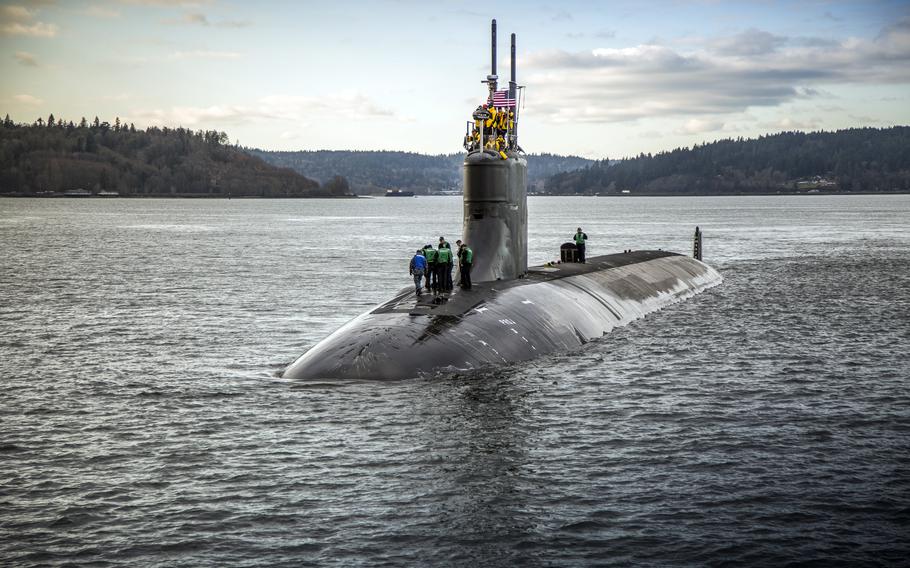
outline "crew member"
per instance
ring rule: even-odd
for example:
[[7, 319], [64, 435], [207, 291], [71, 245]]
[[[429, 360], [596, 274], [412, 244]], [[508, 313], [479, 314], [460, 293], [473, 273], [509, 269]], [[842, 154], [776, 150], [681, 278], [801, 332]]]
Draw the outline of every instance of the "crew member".
[[447, 242], [440, 236], [440, 243], [436, 251], [437, 255], [436, 263], [437, 269], [437, 286], [440, 291], [451, 291], [452, 287], [452, 280], [451, 276], [452, 264], [452, 252]]
[[434, 293], [438, 291], [436, 264], [437, 253], [431, 244], [427, 244], [423, 249], [425, 258], [427, 262], [427, 268], [425, 273], [426, 277], [426, 288]]
[[421, 282], [427, 269], [427, 262], [422, 249], [418, 249], [410, 261], [409, 272], [413, 277], [416, 291], [416, 295], [420, 295], [422, 290]]
[[473, 250], [460, 240], [455, 243], [459, 247], [457, 252], [459, 260], [460, 282], [459, 284], [462, 289], [470, 290], [472, 286], [471, 277], [471, 270], [473, 262]]
[[440, 288], [442, 288], [446, 291], [452, 291], [453, 287], [453, 282], [452, 273], [454, 265], [454, 255], [450, 245], [445, 239], [444, 237], [440, 237], [440, 247], [444, 247], [448, 252], [448, 260], [444, 274], [444, 278], [440, 283]]
[[574, 239], [577, 248], [578, 254], [578, 262], [585, 263], [586, 259], [585, 254], [587, 235], [583, 232], [581, 227], [578, 227]]

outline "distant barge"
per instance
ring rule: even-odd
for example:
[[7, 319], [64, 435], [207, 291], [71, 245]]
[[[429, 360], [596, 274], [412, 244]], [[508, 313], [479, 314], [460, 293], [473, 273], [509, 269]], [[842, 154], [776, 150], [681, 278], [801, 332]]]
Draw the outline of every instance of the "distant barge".
[[385, 197], [412, 197], [415, 195], [413, 191], [391, 190], [387, 190]]

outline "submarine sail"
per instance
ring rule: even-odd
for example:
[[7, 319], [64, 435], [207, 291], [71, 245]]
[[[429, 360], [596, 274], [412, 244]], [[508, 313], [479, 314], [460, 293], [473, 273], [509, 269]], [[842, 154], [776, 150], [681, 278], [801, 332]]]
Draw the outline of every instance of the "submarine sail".
[[514, 279], [527, 272], [527, 161], [517, 142], [518, 108], [516, 96], [515, 34], [511, 34], [511, 75], [508, 90], [499, 91], [496, 69], [496, 20], [492, 20], [492, 61], [491, 72], [485, 80], [489, 91], [486, 103], [474, 110], [472, 122], [468, 122], [464, 147], [467, 151], [463, 167], [464, 209], [463, 233], [465, 240], [475, 250], [484, 252], [476, 258], [472, 271], [472, 279], [477, 282]]
[[487, 87], [486, 102], [475, 108], [465, 130], [463, 235], [475, 252], [472, 288], [439, 295], [416, 295], [412, 286], [404, 288], [390, 300], [346, 324], [299, 357], [281, 375], [294, 380], [355, 379], [404, 379], [441, 372], [472, 370], [525, 361], [547, 354], [571, 351], [627, 323], [723, 282], [719, 273], [699, 259], [663, 251], [632, 251], [589, 258], [586, 262], [527, 267], [527, 159], [518, 143], [518, 100], [522, 88], [516, 84], [515, 35], [511, 36], [511, 76], [507, 89], [499, 89], [496, 67], [496, 20], [492, 22], [492, 70], [485, 80]]

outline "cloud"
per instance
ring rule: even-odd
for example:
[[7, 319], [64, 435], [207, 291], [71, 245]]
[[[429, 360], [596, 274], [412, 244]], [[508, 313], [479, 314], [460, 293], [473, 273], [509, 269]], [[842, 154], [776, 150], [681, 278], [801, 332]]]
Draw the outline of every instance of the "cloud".
[[55, 37], [59, 29], [56, 24], [50, 24], [36, 20], [36, 12], [20, 5], [4, 5], [0, 7], [0, 34], [7, 35], [20, 35], [34, 37]]
[[551, 22], [565, 22], [572, 21], [573, 19], [572, 15], [568, 12], [566, 10], [560, 9], [551, 17]]
[[[631, 121], [651, 117], [678, 116], [694, 119], [740, 113], [752, 107], [775, 107], [799, 99], [823, 99], [832, 97], [826, 86], [851, 84], [910, 84], [910, 20], [905, 19], [885, 27], [875, 39], [850, 38], [834, 43], [822, 42], [812, 45], [802, 39], [795, 40], [752, 29], [721, 40], [704, 41], [684, 49], [652, 44], [575, 52], [561, 50], [532, 53], [520, 61], [528, 85], [526, 103], [538, 115], [549, 121], [601, 123]], [[692, 123], [688, 128], [704, 128], [709, 123]]]
[[262, 105], [281, 115], [301, 119], [307, 119], [311, 118], [320, 119], [338, 112], [340, 109], [344, 109], [344, 114], [347, 120], [359, 120], [371, 118], [397, 118], [395, 112], [390, 109], [378, 105], [365, 95], [352, 91], [346, 91], [323, 97], [315, 97], [278, 95], [268, 96], [259, 100]]
[[244, 28], [252, 26], [254, 24], [248, 20], [222, 20], [213, 24], [217, 27], [228, 28]]
[[802, 120], [786, 117], [775, 121], [763, 122], [758, 123], [758, 126], [765, 130], [772, 131], [780, 130], [787, 131], [803, 130], [804, 131], [817, 130], [823, 125], [823, 121], [816, 117], [806, 119]]
[[144, 121], [151, 125], [162, 126], [178, 126], [192, 127], [209, 124], [214, 126], [240, 124], [263, 120], [287, 121], [296, 122], [323, 121], [341, 108], [345, 109], [345, 119], [354, 121], [375, 118], [398, 119], [394, 112], [378, 105], [364, 95], [354, 92], [344, 92], [318, 97], [312, 97], [281, 95], [264, 96], [253, 104], [236, 104], [214, 105], [206, 107], [174, 107], [168, 110], [159, 109], [133, 110], [131, 118]]
[[866, 115], [861, 115], [849, 114], [849, 118], [863, 124], [870, 124], [881, 123], [882, 120]]
[[137, 67], [152, 64], [159, 64], [174, 61], [180, 61], [197, 59], [224, 60], [234, 60], [244, 57], [242, 53], [237, 52], [202, 50], [190, 50], [184, 51], [178, 50], [166, 55], [142, 56], [143, 57], [131, 56], [118, 56], [111, 58], [111, 62], [116, 65], [125, 65], [131, 67]]
[[675, 134], [682, 134], [686, 135], [717, 131], [723, 129], [724, 125], [723, 121], [715, 119], [707, 119], [693, 118], [685, 122], [682, 127], [675, 130]]
[[775, 35], [768, 32], [750, 28], [736, 35], [712, 41], [713, 50], [719, 54], [733, 56], [749, 56], [769, 54], [776, 51], [788, 41], [786, 37]]
[[176, 59], [236, 59], [241, 58], [242, 54], [235, 52], [209, 51], [203, 50], [195, 50], [193, 51], [178, 51], [171, 54], [171, 58]]
[[124, 93], [120, 93], [118, 94], [111, 94], [102, 96], [100, 100], [107, 101], [125, 101], [130, 99], [131, 95]]
[[203, 5], [210, 4], [212, 0], [119, 0], [122, 4], [151, 6], [164, 7], [196, 7]]
[[28, 94], [21, 94], [13, 96], [14, 101], [24, 105], [35, 106], [41, 105], [44, 101], [41, 99]]
[[196, 24], [205, 26], [209, 26], [211, 24], [205, 14], [196, 12], [192, 13], [188, 13], [184, 15], [184, 22], [190, 24]]
[[208, 107], [174, 107], [169, 110], [154, 109], [148, 110], [136, 110], [132, 112], [131, 116], [138, 120], [145, 120], [149, 125], [164, 126], [178, 126], [190, 127], [205, 124], [223, 125], [228, 124], [241, 124], [256, 119], [277, 119], [279, 116], [251, 107], [239, 105], [213, 105]]
[[37, 67], [39, 66], [36, 55], [30, 53], [21, 51], [16, 51], [14, 57], [19, 64], [24, 66], [31, 67]]
[[90, 5], [85, 11], [86, 14], [92, 17], [108, 19], [117, 18], [121, 15], [119, 11], [109, 7], [97, 5]]
[[181, 18], [175, 19], [170, 19], [162, 20], [162, 23], [170, 25], [196, 25], [206, 27], [211, 26], [225, 28], [243, 28], [251, 26], [252, 22], [245, 20], [228, 20], [212, 21], [204, 14], [200, 12], [189, 12], [184, 14]]

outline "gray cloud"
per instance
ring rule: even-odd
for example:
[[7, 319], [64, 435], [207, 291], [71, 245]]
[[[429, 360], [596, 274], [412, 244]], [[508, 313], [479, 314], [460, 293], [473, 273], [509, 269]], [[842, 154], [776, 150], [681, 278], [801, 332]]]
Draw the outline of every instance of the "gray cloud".
[[703, 48], [684, 52], [658, 45], [643, 45], [620, 49], [600, 49], [584, 52], [553, 51], [534, 53], [521, 60], [528, 86], [527, 105], [554, 122], [612, 122], [664, 116], [693, 117], [713, 115], [714, 123], [692, 123], [690, 129], [723, 122], [721, 116], [744, 111], [751, 107], [774, 107], [799, 99], [832, 98], [823, 86], [845, 84], [910, 84], [910, 21], [903, 20], [888, 26], [873, 40], [848, 39], [833, 46], [826, 42], [812, 46], [756, 30], [749, 30], [722, 41], [706, 42]]
[[848, 117], [858, 122], [865, 124], [870, 124], [881, 123], [882, 120], [866, 115], [858, 115], [850, 114]]
[[573, 19], [572, 15], [568, 12], [566, 10], [560, 9], [551, 17], [551, 22], [563, 22], [572, 21]]
[[713, 50], [719, 54], [733, 56], [750, 56], [768, 54], [776, 51], [787, 42], [787, 38], [751, 28], [733, 36], [716, 40], [712, 44]]
[[254, 24], [250, 21], [246, 20], [223, 20], [215, 23], [214, 25], [218, 27], [229, 28], [244, 28], [252, 26]]

